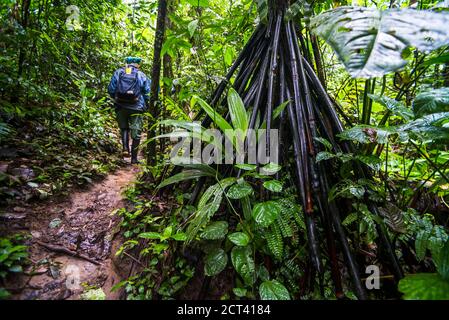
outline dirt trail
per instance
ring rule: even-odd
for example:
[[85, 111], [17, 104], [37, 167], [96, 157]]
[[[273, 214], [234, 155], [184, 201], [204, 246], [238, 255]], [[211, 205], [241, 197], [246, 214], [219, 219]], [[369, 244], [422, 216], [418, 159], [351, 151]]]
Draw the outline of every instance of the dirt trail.
[[[111, 260], [114, 237], [118, 230], [119, 217], [110, 214], [116, 209], [123, 207], [122, 190], [133, 181], [138, 170], [137, 167], [128, 166], [118, 170], [99, 182], [95, 183], [86, 190], [75, 192], [65, 199], [49, 201], [26, 208], [22, 208], [26, 216], [21, 224], [32, 236], [30, 251], [30, 259], [34, 264], [25, 270], [25, 274], [12, 280], [10, 285], [15, 293], [13, 299], [79, 299], [81, 293], [101, 287], [107, 299], [119, 299], [119, 292], [110, 292], [111, 287], [121, 280], [115, 270]], [[69, 252], [76, 252], [77, 256], [71, 256]], [[63, 250], [70, 250], [64, 254]]]

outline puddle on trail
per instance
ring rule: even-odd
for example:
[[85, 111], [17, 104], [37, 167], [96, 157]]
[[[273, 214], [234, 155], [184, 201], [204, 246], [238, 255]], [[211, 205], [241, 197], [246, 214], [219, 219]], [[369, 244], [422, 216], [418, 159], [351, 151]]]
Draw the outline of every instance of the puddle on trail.
[[[13, 299], [79, 299], [86, 284], [91, 288], [102, 288], [107, 299], [120, 299], [120, 292], [111, 292], [111, 288], [121, 280], [113, 265], [111, 257], [114, 238], [118, 230], [119, 217], [111, 214], [114, 210], [123, 206], [122, 190], [134, 180], [138, 169], [132, 166], [127, 166], [116, 171], [108, 176], [103, 180], [92, 185], [86, 190], [75, 192], [65, 199], [58, 201], [50, 201], [25, 208], [27, 216], [15, 226], [24, 229], [32, 235], [30, 250], [30, 258], [33, 264], [25, 270], [25, 274], [7, 281], [6, 286], [9, 291], [13, 293]], [[76, 252], [79, 256], [71, 256], [69, 252]]]

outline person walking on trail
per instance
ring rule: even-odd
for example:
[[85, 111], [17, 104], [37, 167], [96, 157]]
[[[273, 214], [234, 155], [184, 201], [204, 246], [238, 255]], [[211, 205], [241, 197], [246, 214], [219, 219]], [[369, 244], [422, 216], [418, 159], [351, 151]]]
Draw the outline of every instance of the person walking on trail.
[[[147, 110], [149, 101], [150, 86], [151, 82], [143, 72], [139, 70], [142, 59], [137, 57], [127, 57], [125, 66], [115, 71], [108, 87], [108, 93], [114, 101], [117, 121], [120, 129], [122, 145], [124, 153], [131, 155], [131, 164], [138, 163], [137, 155], [140, 142], [143, 122], [142, 114]], [[129, 135], [132, 139], [131, 152], [129, 145]]]

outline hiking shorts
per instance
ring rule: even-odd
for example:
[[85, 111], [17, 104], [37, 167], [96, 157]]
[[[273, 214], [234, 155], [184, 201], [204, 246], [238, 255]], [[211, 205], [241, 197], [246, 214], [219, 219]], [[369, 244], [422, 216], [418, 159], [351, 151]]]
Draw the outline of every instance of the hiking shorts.
[[120, 107], [116, 109], [116, 117], [120, 130], [130, 130], [130, 135], [133, 140], [141, 140], [141, 134], [142, 130], [143, 122], [142, 112], [137, 110], [128, 109]]

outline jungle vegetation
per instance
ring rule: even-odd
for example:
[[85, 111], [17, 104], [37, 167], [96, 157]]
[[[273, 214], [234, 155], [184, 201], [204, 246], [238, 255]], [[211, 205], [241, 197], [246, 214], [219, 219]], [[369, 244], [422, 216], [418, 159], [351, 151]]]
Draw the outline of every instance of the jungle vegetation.
[[[0, 170], [0, 193], [2, 205], [10, 205], [16, 201], [39, 201], [68, 191], [75, 185], [88, 184], [121, 164], [111, 101], [105, 92], [110, 77], [128, 55], [143, 57], [143, 69], [152, 80], [150, 108], [145, 114], [147, 139], [142, 149], [145, 155], [138, 181], [125, 192], [130, 205], [115, 212], [121, 217], [122, 246], [115, 254], [133, 256], [130, 275], [115, 287], [124, 289], [128, 299], [449, 299], [449, 152], [446, 147], [449, 140], [449, 2], [425, 0], [356, 1], [308, 0], [141, 0], [137, 1], [35, 0], [7, 0], [1, 4], [0, 63], [0, 165], [18, 151], [16, 169]], [[190, 144], [200, 131], [200, 145], [214, 143], [209, 130], [279, 130], [279, 162], [240, 164], [189, 163], [174, 165], [169, 158], [174, 145], [169, 138], [179, 139]], [[20, 234], [0, 240], [0, 278], [20, 271], [28, 258]], [[242, 135], [243, 159], [248, 158], [249, 147]], [[376, 280], [370, 279], [370, 265], [379, 269]], [[380, 288], [369, 288], [367, 282], [379, 280]], [[234, 145], [240, 137], [229, 137]]]

